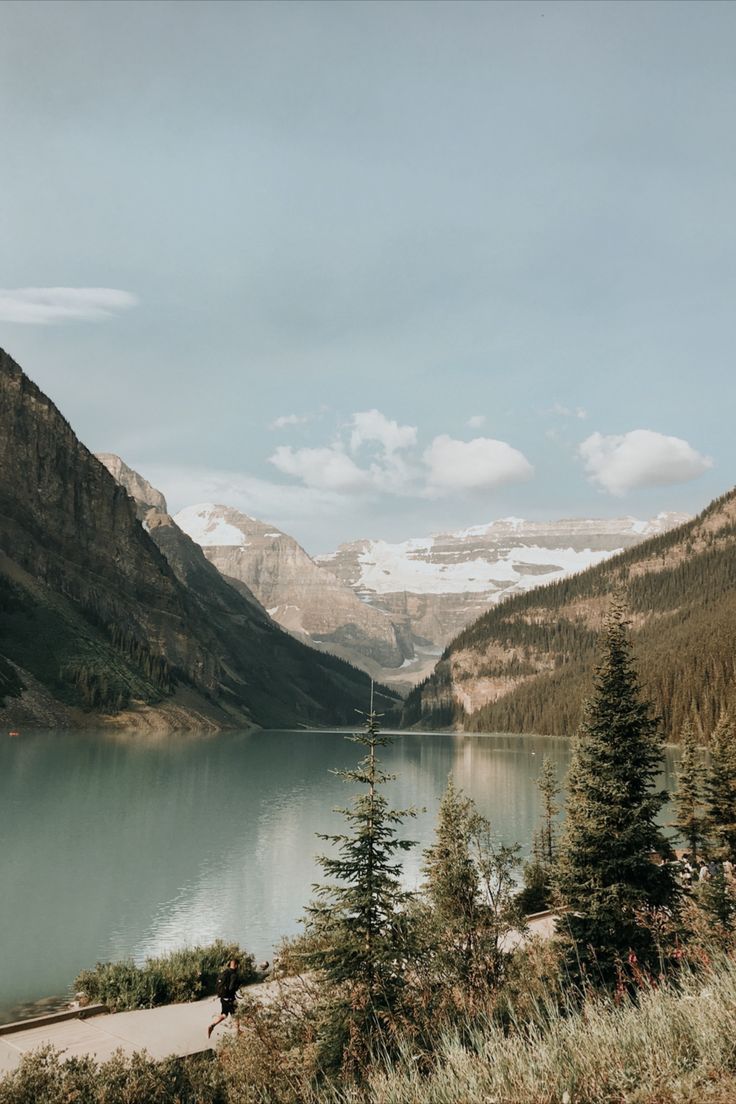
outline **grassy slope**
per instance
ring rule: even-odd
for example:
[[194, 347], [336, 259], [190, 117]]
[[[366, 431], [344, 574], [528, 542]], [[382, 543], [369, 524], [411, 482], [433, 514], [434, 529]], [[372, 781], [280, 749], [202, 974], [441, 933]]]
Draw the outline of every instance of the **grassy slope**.
[[736, 1099], [736, 963], [725, 959], [705, 974], [684, 976], [682, 988], [642, 991], [636, 1004], [590, 999], [583, 1010], [559, 1014], [553, 1006], [540, 1008], [535, 1022], [509, 1032], [475, 1017], [455, 1036], [448, 1036], [438, 1053], [434, 1073], [423, 1078], [409, 1054], [389, 1072], [375, 1074], [365, 1104], [497, 1104], [598, 1104], [730, 1104]]

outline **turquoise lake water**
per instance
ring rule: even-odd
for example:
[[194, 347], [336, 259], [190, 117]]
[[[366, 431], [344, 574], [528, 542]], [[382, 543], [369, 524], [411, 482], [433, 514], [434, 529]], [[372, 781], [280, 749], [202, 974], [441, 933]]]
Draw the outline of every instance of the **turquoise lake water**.
[[[100, 960], [143, 957], [190, 943], [226, 938], [237, 940], [259, 958], [270, 958], [279, 936], [299, 931], [298, 919], [320, 873], [313, 856], [324, 848], [314, 833], [336, 829], [342, 821], [332, 809], [349, 801], [351, 788], [329, 771], [354, 765], [360, 749], [337, 732], [268, 732], [205, 736], [174, 735], [154, 738], [115, 733], [31, 732], [15, 738], [0, 735], [0, 1019], [8, 1019], [19, 1004], [66, 991], [78, 971]], [[528, 848], [540, 811], [535, 783], [544, 753], [553, 757], [562, 778], [569, 763], [570, 746], [566, 740], [531, 736], [410, 734], [399, 734], [382, 755], [383, 766], [399, 776], [388, 787], [393, 804], [427, 807], [406, 825], [405, 836], [420, 842], [405, 858], [405, 881], [410, 888], [420, 884], [421, 848], [431, 841], [438, 804], [450, 773], [490, 819], [499, 838]], [[665, 788], [674, 789], [674, 749], [667, 749], [662, 780]]]

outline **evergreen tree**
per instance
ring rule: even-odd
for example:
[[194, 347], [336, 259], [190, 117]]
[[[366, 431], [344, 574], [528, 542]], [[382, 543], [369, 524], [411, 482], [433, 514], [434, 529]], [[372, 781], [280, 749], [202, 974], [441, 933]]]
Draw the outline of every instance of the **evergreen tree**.
[[736, 727], [730, 711], [726, 710], [722, 714], [710, 740], [710, 765], [706, 781], [706, 799], [708, 828], [714, 844], [713, 850], [715, 857], [733, 859], [736, 855]]
[[648, 703], [642, 700], [633, 663], [623, 600], [618, 595], [613, 601], [605, 625], [603, 654], [595, 673], [593, 698], [586, 703], [583, 722], [576, 736], [568, 783], [568, 809], [560, 860], [560, 885], [569, 910], [561, 925], [569, 940], [568, 966], [572, 975], [580, 981], [614, 983], [622, 962], [628, 959], [645, 968], [654, 968], [658, 954], [655, 935], [645, 918], [652, 909], [673, 909], [677, 892], [669, 868], [653, 863], [652, 853], [666, 854], [670, 851], [655, 822], [668, 795], [652, 791], [661, 761], [662, 739]]
[[515, 882], [514, 873], [519, 864], [518, 847], [499, 844], [494, 838], [489, 821], [478, 812], [473, 801], [457, 790], [451, 777], [440, 806], [435, 841], [425, 852], [426, 894], [432, 907], [435, 932], [435, 958], [442, 976], [446, 981], [459, 983], [465, 997], [498, 984], [503, 974], [506, 941], [511, 931], [524, 929], [524, 921], [514, 897]]
[[736, 925], [736, 895], [731, 885], [726, 878], [723, 868], [720, 863], [718, 870], [707, 880], [696, 886], [696, 900], [705, 914], [709, 938], [724, 948], [731, 947]]
[[348, 822], [346, 833], [319, 836], [335, 846], [337, 855], [321, 856], [317, 860], [332, 882], [315, 886], [316, 900], [308, 909], [308, 931], [319, 948], [308, 956], [308, 965], [321, 971], [334, 990], [323, 1046], [323, 1059], [330, 1064], [346, 1061], [359, 1064], [379, 1037], [386, 1047], [404, 986], [410, 937], [405, 909], [413, 897], [400, 886], [401, 864], [396, 861], [397, 853], [412, 848], [414, 842], [397, 838], [397, 827], [413, 810], [391, 810], [380, 788], [393, 777], [378, 768], [377, 749], [391, 741], [380, 734], [378, 718], [371, 708], [365, 722], [365, 731], [347, 738], [364, 746], [367, 752], [355, 770], [336, 771], [346, 782], [359, 784], [363, 789], [353, 800], [352, 807], [339, 810]]
[[706, 827], [706, 819], [703, 805], [704, 793], [705, 773], [692, 723], [688, 720], [683, 727], [681, 735], [682, 753], [678, 775], [678, 784], [675, 796], [677, 815], [672, 826], [677, 828], [687, 845], [692, 863], [702, 854]]
[[472, 802], [457, 790], [451, 775], [440, 805], [434, 844], [425, 851], [424, 873], [426, 878], [426, 890], [440, 937], [438, 945], [440, 956], [453, 972], [466, 981], [470, 979], [473, 968], [478, 930], [480, 897], [478, 872], [470, 855]]
[[523, 869], [524, 885], [519, 895], [518, 902], [523, 911], [528, 914], [544, 910], [549, 906], [553, 891], [554, 871], [557, 854], [557, 835], [555, 827], [555, 818], [559, 810], [556, 799], [560, 791], [554, 762], [548, 756], [544, 756], [537, 784], [541, 800], [541, 825], [534, 834], [532, 844], [532, 859], [525, 864]]

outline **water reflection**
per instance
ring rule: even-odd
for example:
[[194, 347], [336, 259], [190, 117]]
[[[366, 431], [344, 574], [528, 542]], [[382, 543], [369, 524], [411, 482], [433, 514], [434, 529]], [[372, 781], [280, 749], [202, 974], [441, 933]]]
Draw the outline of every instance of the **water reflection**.
[[[187, 943], [225, 937], [237, 939], [259, 956], [269, 957], [278, 936], [298, 930], [298, 918], [319, 874], [313, 858], [321, 846], [314, 833], [335, 830], [342, 822], [333, 807], [347, 803], [351, 790], [329, 769], [354, 765], [360, 749], [337, 733], [291, 732], [235, 733], [199, 738], [168, 736], [152, 740], [126, 734], [37, 733], [0, 739], [0, 1015], [19, 1002], [64, 990], [78, 970], [101, 959], [144, 956]], [[406, 856], [405, 877], [409, 887], [420, 882], [421, 850], [431, 839], [439, 801], [450, 773], [492, 821], [500, 838], [528, 846], [539, 814], [535, 783], [544, 753], [552, 756], [562, 777], [569, 763], [569, 742], [541, 737], [402, 735], [384, 752], [384, 765], [399, 776], [389, 785], [392, 803], [426, 808], [407, 824], [406, 835], [421, 844]], [[663, 782], [672, 787], [673, 755], [668, 752]]]

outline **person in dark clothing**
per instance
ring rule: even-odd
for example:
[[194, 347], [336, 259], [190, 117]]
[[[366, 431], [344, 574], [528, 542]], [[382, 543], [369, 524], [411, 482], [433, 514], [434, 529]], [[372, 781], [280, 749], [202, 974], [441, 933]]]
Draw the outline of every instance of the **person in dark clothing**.
[[239, 961], [234, 958], [229, 961], [227, 966], [221, 973], [217, 981], [217, 994], [220, 999], [221, 1007], [221, 1014], [209, 1025], [207, 1033], [209, 1040], [215, 1027], [229, 1016], [234, 1016], [236, 1008], [236, 995], [240, 984], [239, 975]]

